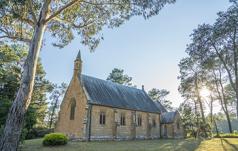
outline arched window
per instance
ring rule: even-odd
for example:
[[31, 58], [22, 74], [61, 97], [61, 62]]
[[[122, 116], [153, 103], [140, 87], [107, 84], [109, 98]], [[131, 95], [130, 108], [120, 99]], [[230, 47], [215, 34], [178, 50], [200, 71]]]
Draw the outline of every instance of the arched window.
[[121, 113], [120, 121], [120, 125], [123, 126], [127, 125], [126, 124], [126, 118], [124, 113]]
[[105, 122], [106, 116], [105, 112], [100, 112], [100, 116], [99, 121], [100, 125], [105, 125]]
[[74, 120], [75, 115], [76, 101], [74, 98], [72, 98], [70, 104], [70, 120]]
[[137, 125], [138, 127], [142, 126], [142, 117], [139, 113], [139, 115], [137, 115]]
[[154, 117], [152, 120], [152, 126], [155, 127], [156, 127], [156, 119]]

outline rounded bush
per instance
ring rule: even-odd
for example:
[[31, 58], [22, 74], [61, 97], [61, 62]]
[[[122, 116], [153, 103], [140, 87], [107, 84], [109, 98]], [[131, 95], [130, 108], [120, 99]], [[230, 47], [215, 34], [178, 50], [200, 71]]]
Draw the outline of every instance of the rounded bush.
[[68, 141], [68, 139], [64, 134], [60, 133], [52, 133], [45, 135], [43, 139], [43, 145], [46, 146], [51, 146], [62, 145], [66, 145]]

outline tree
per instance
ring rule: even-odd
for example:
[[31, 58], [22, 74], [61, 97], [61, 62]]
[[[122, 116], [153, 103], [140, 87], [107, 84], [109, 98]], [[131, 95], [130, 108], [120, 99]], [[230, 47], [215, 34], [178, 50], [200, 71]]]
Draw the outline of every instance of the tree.
[[128, 86], [132, 86], [131, 80], [132, 82], [132, 77], [127, 76], [129, 75], [124, 74], [124, 70], [122, 69], [114, 68], [107, 78], [108, 81], [110, 81], [124, 85]]
[[180, 76], [177, 78], [179, 78], [181, 82], [180, 83], [179, 90], [182, 95], [185, 99], [186, 100], [193, 100], [195, 104], [196, 113], [197, 117], [199, 115], [201, 115], [204, 124], [206, 122], [204, 110], [204, 102], [202, 99], [201, 92], [200, 92], [203, 86], [204, 72], [200, 67], [195, 59], [191, 57], [187, 57], [187, 58], [182, 59], [179, 64], [180, 72]]
[[191, 105], [195, 102], [185, 101], [182, 103], [181, 103], [178, 109], [179, 112], [181, 117], [182, 124], [184, 128], [185, 134], [195, 134], [193, 133], [197, 130], [195, 128], [197, 127], [197, 123], [196, 112], [194, 111], [194, 107]]
[[228, 98], [230, 98], [226, 91], [225, 90], [224, 84], [225, 86], [224, 80], [224, 76], [222, 76], [222, 70], [220, 66], [217, 70], [219, 71], [213, 71], [214, 84], [214, 86], [215, 84], [214, 89], [217, 95], [216, 96], [219, 101], [221, 105], [221, 107], [224, 112], [225, 113], [228, 124], [229, 130], [231, 134], [233, 132], [230, 118], [230, 114], [229, 114], [230, 112], [228, 108], [228, 103], [230, 99]]
[[37, 62], [44, 34], [46, 30], [54, 37], [58, 40], [53, 46], [63, 47], [72, 41], [75, 32], [81, 37], [81, 43], [88, 46], [92, 50], [97, 46], [101, 38], [99, 33], [104, 25], [110, 28], [117, 27], [133, 16], [141, 15], [145, 18], [148, 18], [159, 13], [163, 6], [175, 2], [175, 0], [150, 0], [146, 1], [128, 0], [129, 1], [121, 0], [116, 1], [100, 0], [73, 0], [69, 1], [61, 0], [57, 1], [47, 0], [41, 1], [35, 0], [29, 1], [31, 0], [4, 0], [0, 2], [0, 36], [1, 42], [10, 43], [15, 42], [28, 44], [29, 48], [28, 55], [24, 64], [20, 87], [19, 88], [16, 96], [10, 109], [0, 144], [0, 150], [16, 150], [18, 145], [20, 135], [23, 123], [24, 116], [31, 101], [32, 93], [33, 90], [36, 71]]
[[[212, 112], [212, 103], [217, 100], [220, 104], [223, 111], [226, 116], [227, 121], [230, 132], [232, 133], [232, 130], [230, 116], [231, 111], [230, 106], [234, 105], [233, 100], [236, 100], [236, 112], [238, 116], [238, 99], [237, 95], [238, 87], [238, 71], [237, 65], [238, 61], [237, 59], [238, 55], [237, 48], [237, 36], [238, 6], [236, 2], [234, 2], [234, 5], [229, 8], [226, 12], [219, 12], [218, 17], [214, 25], [204, 24], [198, 26], [198, 28], [193, 31], [192, 38], [192, 42], [188, 46], [186, 50], [189, 56], [189, 57], [180, 63], [181, 76], [181, 84], [180, 88], [182, 93], [185, 94], [184, 91], [193, 90], [188, 87], [190, 82], [190, 88], [194, 88], [198, 99], [198, 104], [200, 99], [205, 100], [203, 96], [199, 96], [200, 91], [202, 87], [209, 87], [210, 91], [210, 95], [208, 105], [210, 106], [211, 114], [211, 120], [213, 115]], [[199, 76], [190, 76], [190, 80], [188, 75], [191, 75], [192, 72], [196, 73]], [[191, 85], [191, 81], [194, 79], [198, 81], [194, 83], [194, 87]], [[188, 62], [191, 62], [190, 71], [188, 69]], [[187, 93], [187, 96], [192, 97], [191, 93]], [[193, 77], [198, 77], [196, 78], [191, 78]]]
[[60, 103], [60, 101], [62, 98], [62, 97], [65, 93], [67, 86], [65, 83], [60, 84], [62, 85], [55, 85], [53, 86], [54, 88], [51, 94], [50, 99], [51, 100], [49, 110], [49, 118], [48, 116], [49, 122], [48, 120], [48, 125], [51, 130], [53, 124], [54, 126], [57, 118], [57, 116]]
[[223, 68], [226, 73], [227, 78], [232, 88], [235, 93], [236, 99], [236, 113], [238, 119], [238, 58], [237, 46], [238, 44], [237, 38], [238, 34], [237, 29], [238, 31], [238, 16], [237, 18], [238, 12], [238, 6], [235, 0], [234, 4], [226, 11], [218, 13], [218, 17], [216, 21], [213, 25], [205, 24], [201, 25], [193, 32], [192, 37], [192, 41], [193, 41], [190, 45], [191, 49], [188, 51], [189, 55], [199, 59], [201, 63], [205, 62], [208, 60], [214, 60], [218, 59], [221, 63]]
[[[207, 75], [206, 71], [203, 66], [199, 63], [199, 61], [196, 57], [190, 56], [182, 59], [179, 64], [180, 72], [180, 76], [178, 77], [180, 80], [179, 92], [183, 95], [181, 96], [184, 97], [186, 102], [193, 102], [194, 110], [194, 112], [196, 116], [196, 134], [193, 134], [197, 137], [198, 136], [207, 137], [211, 134], [209, 122], [206, 119], [205, 112], [205, 107], [206, 99], [204, 95], [202, 95], [202, 90], [208, 86], [207, 83]], [[187, 50], [187, 52], [191, 49], [192, 49], [191, 45], [188, 45], [186, 52]]]
[[158, 90], [160, 89], [152, 88], [149, 92], [148, 90], [148, 94], [152, 100], [157, 101], [158, 101], [167, 109], [165, 110], [169, 110], [171, 111], [173, 109], [172, 104], [172, 102], [166, 99], [166, 98], [169, 93], [170, 92], [164, 89]]
[[2, 128], [5, 123], [7, 114], [10, 107], [12, 103], [12, 99], [14, 99], [17, 89], [19, 86], [20, 79], [21, 75], [21, 65], [26, 55], [26, 53], [23, 49], [16, 45], [9, 46], [5, 45], [0, 45], [0, 94], [0, 99], [1, 97], [0, 106], [1, 110], [0, 111], [0, 124]]
[[[231, 112], [228, 107], [231, 101], [232, 103], [235, 97], [231, 97], [235, 95], [231, 95], [230, 92], [226, 91], [225, 88], [228, 89], [225, 87], [229, 87], [229, 85], [227, 82], [228, 80], [223, 68], [222, 69], [222, 64], [219, 59], [212, 59], [210, 60], [206, 60], [206, 61], [199, 64], [200, 67], [203, 71], [204, 81], [203, 79], [204, 87], [206, 87], [208, 89], [210, 94], [207, 95], [209, 96], [203, 96], [203, 100], [207, 103], [210, 109], [210, 122], [212, 127], [214, 121], [213, 118], [213, 103], [214, 101], [218, 101], [220, 103], [221, 107], [224, 112], [226, 116], [230, 133], [232, 133], [232, 129], [231, 124], [230, 115], [229, 113]], [[193, 57], [195, 56], [190, 56]]]
[[[0, 63], [1, 68], [0, 75], [0, 79], [1, 87], [0, 96], [1, 100], [0, 107], [1, 108], [0, 115], [0, 128], [4, 125], [6, 120], [8, 111], [18, 89], [20, 84], [20, 80], [22, 71], [22, 66], [27, 54], [26, 48], [19, 45], [11, 45], [10, 47], [6, 45], [0, 45], [0, 54], [1, 58]], [[24, 127], [26, 135], [35, 127], [44, 127], [44, 121], [46, 113], [47, 107], [46, 99], [46, 95], [51, 89], [51, 83], [45, 79], [45, 72], [39, 59], [37, 66], [34, 89], [32, 97], [32, 101], [26, 114], [24, 123]]]

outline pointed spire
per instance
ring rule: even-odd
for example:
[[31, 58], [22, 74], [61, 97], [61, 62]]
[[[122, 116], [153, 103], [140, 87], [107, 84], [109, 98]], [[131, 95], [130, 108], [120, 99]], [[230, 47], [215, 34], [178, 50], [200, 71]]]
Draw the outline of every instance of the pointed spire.
[[80, 49], [79, 49], [76, 59], [81, 60], [81, 54]]
[[79, 50], [76, 58], [74, 62], [74, 75], [76, 76], [81, 75], [82, 69], [82, 63], [80, 50]]
[[142, 90], [145, 91], [144, 89], [144, 85], [142, 85]]

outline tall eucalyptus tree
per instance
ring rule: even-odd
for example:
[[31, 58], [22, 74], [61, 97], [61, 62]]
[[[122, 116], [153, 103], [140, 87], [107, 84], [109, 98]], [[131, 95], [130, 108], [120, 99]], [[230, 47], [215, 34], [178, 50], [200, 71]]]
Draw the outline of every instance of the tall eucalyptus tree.
[[201, 64], [209, 60], [214, 59], [219, 59], [222, 64], [222, 68], [225, 70], [230, 84], [235, 93], [236, 99], [236, 114], [238, 119], [238, 6], [235, 2], [227, 11], [218, 13], [218, 17], [214, 25], [210, 25], [206, 24], [201, 25], [193, 31], [192, 38], [191, 49], [188, 51], [189, 55], [199, 59]]
[[180, 81], [180, 85], [179, 90], [183, 97], [187, 100], [193, 100], [195, 104], [195, 106], [197, 117], [199, 113], [199, 115], [201, 115], [203, 123], [205, 124], [206, 122], [204, 110], [205, 106], [204, 107], [204, 102], [202, 99], [201, 92], [200, 92], [203, 86], [203, 83], [204, 73], [201, 69], [197, 63], [193, 58], [189, 57], [181, 60], [179, 64], [180, 71], [180, 75], [179, 77]]

